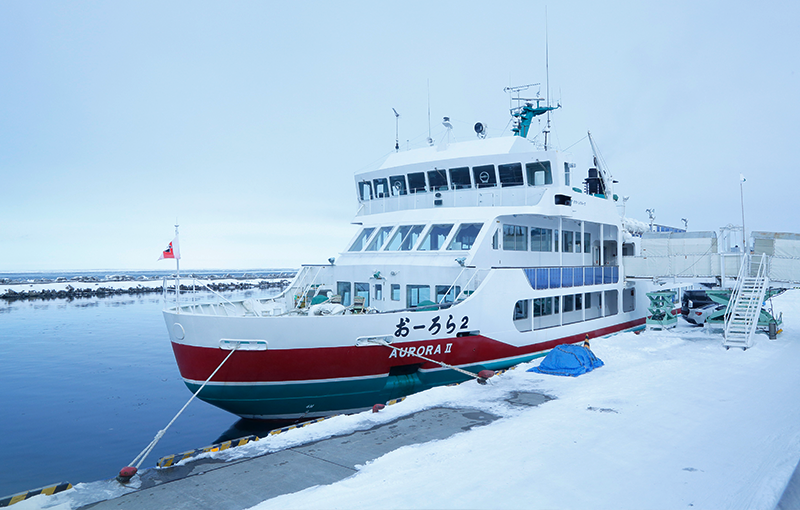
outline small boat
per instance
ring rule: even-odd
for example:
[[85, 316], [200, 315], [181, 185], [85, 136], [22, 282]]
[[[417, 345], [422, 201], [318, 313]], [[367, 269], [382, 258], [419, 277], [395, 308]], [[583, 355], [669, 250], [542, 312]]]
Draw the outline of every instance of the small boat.
[[625, 281], [622, 252], [634, 254], [634, 239], [624, 228], [611, 178], [595, 156], [593, 165], [580, 169], [570, 156], [551, 147], [527, 135], [533, 118], [558, 108], [525, 99], [511, 111], [514, 127], [510, 136], [488, 137], [482, 123], [475, 124], [476, 139], [449, 144], [449, 121], [441, 143], [391, 154], [379, 168], [355, 175], [358, 209], [354, 221], [360, 228], [339, 256], [323, 265], [304, 265], [284, 292], [272, 298], [177, 304], [163, 311], [178, 367], [187, 387], [194, 392], [218, 369], [197, 397], [243, 418], [294, 420], [360, 410], [436, 386], [462, 382], [484, 370], [500, 370], [545, 355], [552, 347], [642, 326], [648, 313], [646, 293], [653, 283]]

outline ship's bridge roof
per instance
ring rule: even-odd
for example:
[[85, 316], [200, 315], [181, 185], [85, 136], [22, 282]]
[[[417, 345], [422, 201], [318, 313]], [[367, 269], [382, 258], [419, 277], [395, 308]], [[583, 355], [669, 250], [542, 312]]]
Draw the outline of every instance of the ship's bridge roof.
[[394, 153], [389, 156], [379, 170], [403, 166], [472, 157], [537, 152], [535, 145], [530, 140], [517, 136], [508, 136], [506, 137], [479, 139], [463, 142], [455, 142], [447, 144], [443, 144], [407, 151]]

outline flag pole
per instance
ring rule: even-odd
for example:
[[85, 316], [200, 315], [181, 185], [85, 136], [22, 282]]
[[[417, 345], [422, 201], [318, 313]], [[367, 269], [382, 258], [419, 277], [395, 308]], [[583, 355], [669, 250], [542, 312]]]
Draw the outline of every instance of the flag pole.
[[[177, 277], [176, 284], [176, 311], [179, 315], [180, 311], [180, 270], [179, 263], [180, 257], [179, 252], [175, 258], [176, 262], [176, 273]], [[176, 221], [175, 230], [175, 234], [176, 240], [178, 237], [178, 228], [179, 226]]]

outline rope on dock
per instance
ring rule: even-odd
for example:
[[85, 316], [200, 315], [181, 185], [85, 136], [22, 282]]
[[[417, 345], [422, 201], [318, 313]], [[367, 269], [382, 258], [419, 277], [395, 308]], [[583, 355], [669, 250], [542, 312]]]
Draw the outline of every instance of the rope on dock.
[[150, 443], [140, 454], [136, 456], [130, 464], [122, 469], [116, 479], [121, 483], [127, 483], [135, 475], [143, 461], [156, 445], [163, 436], [167, 430], [213, 377], [220, 369], [236, 350], [238, 346], [234, 345], [231, 351], [220, 364], [205, 381], [167, 425], [165, 428], [159, 431]]
[[[488, 370], [484, 370], [477, 374], [443, 362], [431, 359], [417, 353], [413, 353], [410, 355], [424, 360], [461, 373], [468, 376], [476, 379], [478, 383], [483, 385], [487, 383], [487, 379], [493, 376], [495, 372]], [[397, 351], [406, 350], [394, 346], [380, 338], [369, 338], [367, 342], [385, 346]]]

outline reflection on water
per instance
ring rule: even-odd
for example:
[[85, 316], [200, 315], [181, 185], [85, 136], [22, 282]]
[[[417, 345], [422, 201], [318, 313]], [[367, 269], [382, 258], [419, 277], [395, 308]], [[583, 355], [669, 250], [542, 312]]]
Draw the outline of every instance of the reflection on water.
[[220, 443], [253, 435], [260, 437], [265, 437], [271, 431], [285, 427], [311, 421], [311, 419], [279, 420], [264, 420], [246, 419], [242, 418], [231, 425], [226, 431], [221, 434], [213, 444]]
[[[134, 458], [172, 418], [191, 397], [178, 372], [162, 316], [163, 300], [156, 296], [140, 297], [120, 296], [68, 300], [0, 302], [0, 358], [2, 365], [0, 372], [0, 451], [3, 455], [0, 465], [0, 497], [64, 481], [73, 484], [111, 478]], [[158, 458], [213, 444], [223, 431], [223, 435], [236, 428], [239, 418], [196, 399], [175, 422], [142, 466], [153, 466]], [[274, 295], [274, 291], [248, 292], [253, 298]], [[264, 431], [243, 423], [241, 436], [253, 434], [247, 430]], [[244, 292], [225, 294], [230, 299], [241, 298]]]

